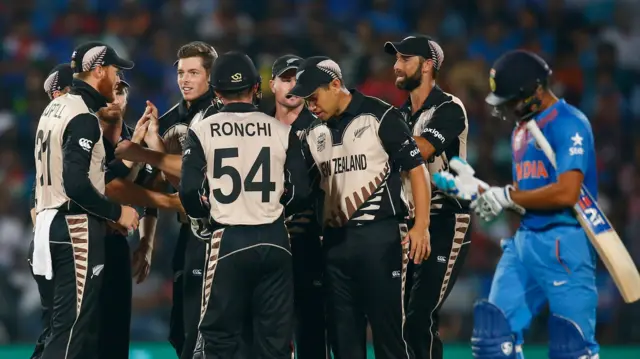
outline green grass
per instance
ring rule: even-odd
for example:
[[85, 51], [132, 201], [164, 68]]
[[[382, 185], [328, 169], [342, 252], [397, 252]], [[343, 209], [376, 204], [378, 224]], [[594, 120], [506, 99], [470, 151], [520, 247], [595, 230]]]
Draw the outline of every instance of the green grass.
[[[176, 359], [175, 351], [169, 344], [161, 343], [132, 343], [130, 359]], [[636, 359], [640, 358], [640, 346], [632, 346], [626, 347], [612, 346], [602, 348], [601, 353], [601, 358], [630, 359]], [[0, 358], [5, 359], [22, 359], [30, 357], [33, 347], [30, 345], [11, 345], [7, 346], [0, 346]], [[467, 359], [471, 358], [469, 347], [464, 344], [445, 344], [445, 359]], [[525, 346], [525, 353], [526, 359], [547, 359], [547, 349], [543, 346]], [[375, 358], [371, 346], [369, 346], [369, 359]]]

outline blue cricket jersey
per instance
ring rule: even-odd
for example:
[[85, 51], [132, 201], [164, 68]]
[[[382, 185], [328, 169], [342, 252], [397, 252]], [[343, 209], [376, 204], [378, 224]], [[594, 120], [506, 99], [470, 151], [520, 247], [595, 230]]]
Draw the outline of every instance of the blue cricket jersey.
[[[559, 175], [567, 171], [578, 170], [584, 174], [584, 184], [596, 200], [597, 198], [597, 172], [593, 133], [587, 117], [579, 110], [560, 99], [546, 110], [535, 117], [539, 127], [556, 154], [557, 170], [553, 167], [533, 138], [527, 131], [524, 123], [515, 128], [512, 135], [513, 165], [513, 177], [520, 190], [532, 190], [556, 182]], [[522, 219], [521, 226], [528, 229], [541, 230], [556, 225], [579, 225], [571, 208], [560, 210], [528, 210]]]

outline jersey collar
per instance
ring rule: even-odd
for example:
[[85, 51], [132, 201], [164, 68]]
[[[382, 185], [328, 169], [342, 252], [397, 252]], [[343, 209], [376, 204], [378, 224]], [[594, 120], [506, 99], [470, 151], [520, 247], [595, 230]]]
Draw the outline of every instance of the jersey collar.
[[558, 113], [558, 108], [562, 106], [566, 105], [566, 101], [563, 99], [559, 99], [555, 103], [534, 117], [540, 128], [544, 127], [546, 124], [552, 121], [557, 117]]
[[194, 116], [198, 112], [204, 110], [212, 105], [215, 94], [212, 87], [210, 86], [208, 91], [204, 94], [198, 98], [191, 102], [191, 106], [187, 107], [187, 101], [181, 100], [178, 106], [178, 110], [180, 118], [190, 118]]
[[101, 108], [107, 106], [107, 99], [102, 95], [95, 89], [90, 85], [84, 81], [77, 79], [73, 79], [71, 93], [76, 94], [81, 96], [87, 106], [91, 111], [96, 112]]
[[254, 105], [250, 103], [234, 102], [236, 103], [230, 103], [224, 106], [220, 111], [221, 112], [225, 112], [242, 113], [258, 111], [258, 108]]
[[[442, 89], [436, 84], [432, 89], [420, 108], [416, 113], [417, 114], [422, 111], [430, 108], [438, 104], [443, 93]], [[400, 107], [401, 112], [405, 112], [411, 115], [412, 109], [411, 97], [408, 97], [407, 101]]]

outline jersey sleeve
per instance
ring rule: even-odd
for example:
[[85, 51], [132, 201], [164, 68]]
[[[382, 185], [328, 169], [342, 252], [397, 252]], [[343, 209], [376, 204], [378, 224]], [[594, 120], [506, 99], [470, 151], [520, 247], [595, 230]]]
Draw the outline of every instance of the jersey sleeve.
[[291, 129], [289, 133], [288, 145], [286, 153], [285, 168], [285, 192], [280, 202], [286, 206], [287, 212], [294, 213], [303, 209], [310, 192], [307, 164], [303, 152], [301, 142], [295, 131]]
[[32, 209], [36, 207], [36, 195], [35, 197], [36, 183], [34, 179], [32, 187], [30, 191], [29, 202], [29, 208]]
[[209, 193], [205, 191], [205, 184], [207, 183], [206, 172], [207, 164], [203, 148], [199, 139], [194, 131], [189, 129], [185, 141], [185, 145], [182, 160], [181, 178], [179, 192], [180, 199], [187, 214], [192, 218], [208, 218], [210, 213], [208, 204], [202, 197], [209, 198]]
[[124, 164], [121, 159], [116, 159], [107, 164], [105, 174], [105, 184], [107, 184], [116, 178], [124, 178], [128, 176], [131, 170], [131, 169]]
[[551, 134], [549, 141], [556, 155], [557, 171], [558, 175], [568, 171], [577, 170], [585, 174], [587, 172], [590, 161], [589, 157], [593, 152], [593, 138], [591, 129], [589, 124], [576, 117], [557, 118], [551, 125], [557, 125], [551, 128]]
[[121, 206], [108, 200], [104, 195], [98, 192], [90, 181], [89, 174], [92, 152], [101, 135], [99, 124], [95, 117], [90, 114], [81, 114], [72, 119], [68, 124], [63, 135], [63, 171], [62, 175], [65, 193], [70, 199], [91, 214], [113, 221], [119, 220], [121, 213]]
[[411, 132], [398, 111], [394, 109], [390, 109], [382, 118], [378, 132], [378, 134], [383, 146], [394, 164], [396, 164], [403, 171], [408, 171], [424, 163], [416, 143], [411, 134]]
[[461, 134], [465, 127], [465, 114], [461, 106], [453, 102], [447, 102], [436, 109], [431, 119], [420, 130], [420, 136], [427, 140], [435, 149], [434, 156], [439, 156], [449, 145], [449, 144]]

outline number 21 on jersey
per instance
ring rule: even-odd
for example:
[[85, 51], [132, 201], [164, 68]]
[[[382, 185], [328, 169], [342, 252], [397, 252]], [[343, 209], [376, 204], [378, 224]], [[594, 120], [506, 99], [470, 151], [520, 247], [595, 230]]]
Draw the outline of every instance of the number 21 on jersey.
[[[213, 189], [214, 200], [222, 204], [230, 204], [236, 201], [240, 195], [242, 191], [251, 192], [261, 192], [261, 201], [264, 203], [270, 202], [270, 193], [276, 191], [276, 183], [271, 181], [270, 177], [271, 171], [271, 154], [270, 147], [262, 147], [252, 165], [248, 173], [246, 178], [242, 179], [239, 170], [233, 166], [224, 164], [223, 161], [227, 159], [239, 158], [239, 153], [238, 148], [220, 148], [214, 150], [213, 179], [219, 179], [225, 176], [229, 176], [232, 182], [232, 187], [230, 193], [226, 194], [218, 188]], [[259, 169], [261, 169], [261, 177], [259, 181], [255, 181]]]
[[[42, 173], [38, 179], [40, 186], [51, 186], [51, 174], [50, 170], [51, 154], [50, 148], [51, 140], [51, 130], [48, 131], [45, 138], [45, 134], [43, 130], [39, 130], [36, 136], [37, 159], [38, 163], [38, 167]], [[43, 162], [45, 159], [46, 163]]]

